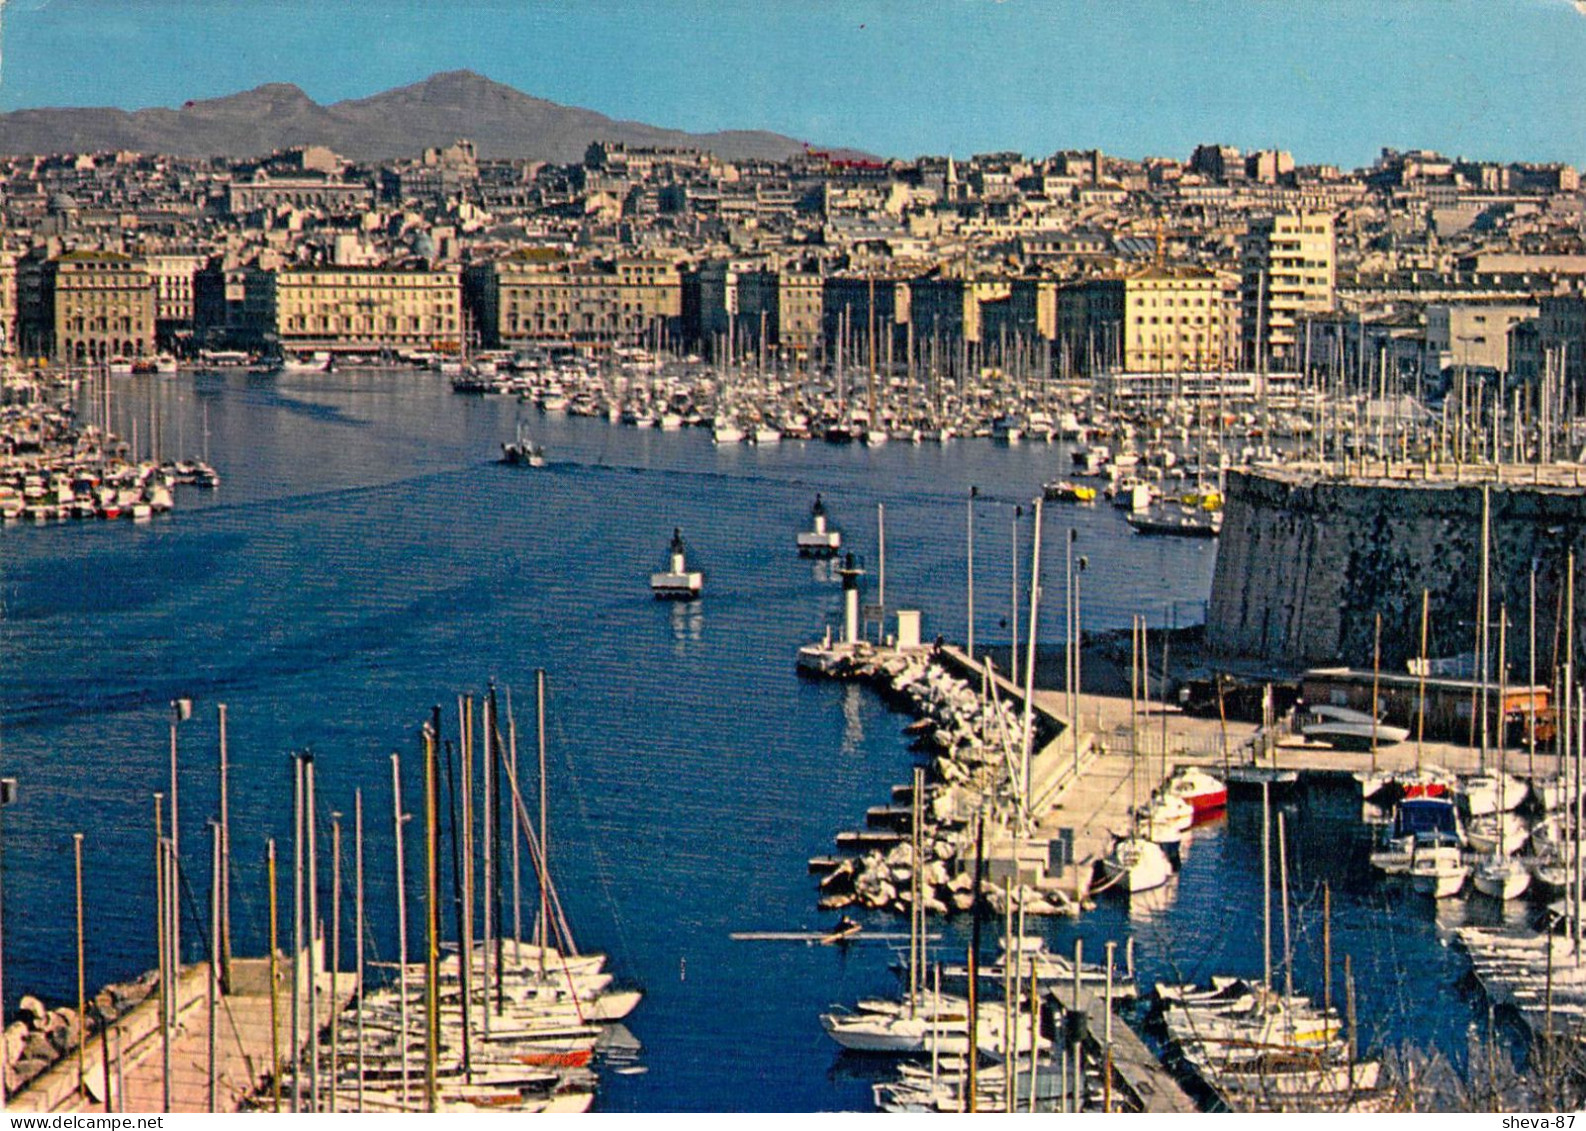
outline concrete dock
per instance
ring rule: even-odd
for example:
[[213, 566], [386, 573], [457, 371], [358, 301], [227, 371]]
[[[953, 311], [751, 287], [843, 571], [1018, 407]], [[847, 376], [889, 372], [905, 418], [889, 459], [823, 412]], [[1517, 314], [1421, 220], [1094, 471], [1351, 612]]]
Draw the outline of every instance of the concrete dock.
[[[1466, 774], [1481, 768], [1481, 749], [1450, 742], [1408, 740], [1370, 752], [1343, 751], [1319, 744], [1307, 744], [1280, 725], [1267, 737], [1254, 723], [1186, 715], [1173, 704], [1141, 703], [1132, 719], [1129, 698], [1080, 693], [1074, 727], [1067, 716], [1071, 697], [1061, 690], [1034, 690], [1034, 710], [1054, 736], [1032, 755], [1032, 787], [1038, 839], [1068, 838], [1072, 844], [1072, 863], [1051, 876], [1047, 883], [1072, 896], [1087, 891], [1096, 864], [1108, 854], [1116, 838], [1129, 830], [1131, 807], [1144, 803], [1176, 766], [1196, 764], [1219, 770], [1225, 765], [1261, 765], [1308, 774], [1347, 775], [1371, 770], [1408, 771], [1421, 764]], [[1503, 752], [1504, 767], [1517, 776], [1555, 774], [1558, 759], [1550, 753], [1530, 759], [1522, 749]], [[942, 647], [942, 661], [963, 678], [978, 682], [983, 672], [957, 647]], [[997, 696], [1022, 708], [1024, 691], [999, 674], [996, 678]], [[1498, 765], [1499, 751], [1488, 749], [1488, 768]]]
[[1127, 1022], [1115, 1015], [1111, 1020], [1110, 1031], [1105, 1022], [1103, 1001], [1095, 994], [1082, 989], [1076, 992], [1072, 985], [1058, 984], [1047, 988], [1047, 994], [1065, 1013], [1080, 1012], [1088, 1015], [1085, 1037], [1085, 1052], [1099, 1064], [1105, 1063], [1109, 1049], [1114, 1081], [1113, 1111], [1133, 1110], [1148, 1114], [1187, 1114], [1200, 1109]]
[[[166, 1062], [160, 1022], [160, 995], [156, 992], [107, 1027], [103, 1036], [94, 1031], [83, 1050], [81, 1081], [76, 1051], [69, 1052], [8, 1101], [11, 1113], [182, 1112], [236, 1112], [252, 1099], [252, 1107], [271, 1110], [271, 1095], [259, 1092], [272, 1074], [271, 996], [268, 958], [233, 959], [231, 992], [221, 995], [214, 1016], [214, 1099], [210, 1098], [210, 1055], [209, 964], [185, 966], [176, 982], [176, 1007], [170, 1042], [170, 1103], [165, 1103]], [[292, 1058], [292, 971], [289, 957], [278, 960], [276, 1047], [288, 1069]], [[319, 973], [317, 992], [321, 1029], [350, 1001], [356, 988], [356, 975]], [[308, 951], [299, 956], [301, 1042], [308, 1046]], [[328, 1110], [329, 1072], [321, 1082], [320, 1108]], [[290, 1084], [283, 1091], [282, 1111], [291, 1110]]]

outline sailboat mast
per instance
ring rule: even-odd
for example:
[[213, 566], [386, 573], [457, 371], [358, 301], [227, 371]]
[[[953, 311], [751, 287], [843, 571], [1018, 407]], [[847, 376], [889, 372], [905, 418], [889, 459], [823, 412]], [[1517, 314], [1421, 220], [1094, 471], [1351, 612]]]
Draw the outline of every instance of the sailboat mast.
[[539, 885], [540, 905], [538, 925], [539, 975], [542, 982], [546, 979], [546, 950], [549, 945], [549, 891], [546, 752], [545, 718], [546, 678], [544, 669], [536, 669], [539, 789], [539, 826], [540, 856]]
[[490, 687], [490, 709], [491, 723], [487, 736], [490, 761], [489, 768], [491, 839], [494, 868], [488, 894], [493, 901], [494, 946], [493, 957], [496, 982], [496, 1003], [498, 1016], [503, 1015], [505, 1010], [503, 972], [502, 968], [504, 932], [501, 876], [502, 864], [501, 839], [501, 771], [502, 755], [499, 724], [499, 707], [495, 687]]
[[1488, 485], [1483, 484], [1482, 491], [1479, 603], [1480, 626], [1479, 631], [1481, 673], [1480, 678], [1481, 713], [1480, 728], [1480, 770], [1486, 772], [1489, 747], [1489, 693], [1490, 671], [1489, 641], [1490, 561], [1490, 495]]
[[1031, 590], [1029, 603], [1030, 617], [1027, 639], [1028, 656], [1025, 668], [1024, 710], [1022, 746], [1021, 793], [1026, 826], [1032, 820], [1031, 805], [1033, 726], [1033, 699], [1037, 619], [1038, 615], [1042, 517], [1042, 500], [1038, 498], [1035, 505], [1031, 576]]
[[439, 1004], [438, 981], [439, 941], [439, 870], [437, 754], [436, 731], [427, 725], [424, 732], [425, 780], [426, 898], [425, 986], [426, 990], [425, 1061], [425, 1108], [432, 1113], [438, 1110], [437, 1063], [439, 1048]]
[[[392, 774], [393, 822], [395, 852], [397, 917], [398, 921], [399, 1021], [401, 1031], [399, 1040], [401, 1068], [400, 1100], [403, 1110], [407, 1110], [409, 1081], [408, 1047], [410, 1030], [408, 1012], [408, 925], [405, 883], [405, 862], [399, 752], [393, 752], [390, 757]], [[272, 869], [273, 865], [273, 845], [272, 841]]]
[[363, 813], [361, 787], [354, 792], [355, 887], [355, 996], [356, 1008], [355, 1023], [357, 1047], [356, 1058], [358, 1075], [356, 1096], [358, 1111], [364, 1110], [365, 1049], [365, 1033], [363, 1004], [365, 956], [364, 952], [365, 922], [363, 834]]
[[1280, 884], [1280, 898], [1283, 939], [1284, 990], [1286, 1003], [1291, 1005], [1293, 995], [1292, 954], [1286, 849], [1286, 831], [1285, 814], [1279, 810], [1277, 822]]
[[1421, 752], [1426, 744], [1426, 622], [1432, 610], [1432, 590], [1425, 589], [1421, 591], [1421, 673], [1418, 678], [1421, 704], [1415, 712], [1415, 774], [1421, 773]]
[[1262, 780], [1262, 858], [1263, 880], [1263, 934], [1264, 988], [1270, 993], [1272, 982], [1271, 931], [1271, 872], [1270, 849], [1270, 782]]
[[[510, 837], [512, 848], [513, 918], [514, 962], [521, 962], [521, 872], [519, 815], [517, 805], [510, 806]], [[517, 734], [509, 686], [506, 696], [508, 727], [508, 777], [515, 796], [518, 787]]]
[[1380, 611], [1375, 615], [1374, 629], [1372, 696], [1371, 769], [1374, 774], [1377, 770], [1380, 661], [1380, 650], [1382, 617]]

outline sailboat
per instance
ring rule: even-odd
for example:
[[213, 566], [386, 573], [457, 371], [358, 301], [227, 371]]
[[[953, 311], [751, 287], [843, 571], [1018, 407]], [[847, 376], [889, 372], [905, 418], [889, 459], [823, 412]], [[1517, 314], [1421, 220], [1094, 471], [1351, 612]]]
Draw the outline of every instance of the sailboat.
[[[1132, 805], [1134, 825], [1129, 836], [1120, 838], [1102, 864], [1109, 886], [1118, 886], [1127, 894], [1136, 894], [1162, 887], [1172, 875], [1171, 863], [1160, 845], [1148, 837], [1140, 835], [1137, 810]], [[1139, 649], [1140, 618], [1136, 617], [1134, 627], [1134, 649], [1132, 678], [1130, 783], [1132, 794], [1137, 792], [1137, 770], [1138, 740], [1136, 719], [1140, 662]]]

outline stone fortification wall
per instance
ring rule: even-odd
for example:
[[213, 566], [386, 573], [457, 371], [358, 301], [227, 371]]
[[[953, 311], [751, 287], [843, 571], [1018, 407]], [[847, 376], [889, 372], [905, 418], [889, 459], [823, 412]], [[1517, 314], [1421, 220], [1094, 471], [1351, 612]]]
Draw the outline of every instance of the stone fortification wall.
[[[1207, 643], [1217, 656], [1261, 659], [1292, 667], [1337, 663], [1366, 668], [1372, 663], [1375, 614], [1382, 614], [1382, 667], [1400, 672], [1419, 652], [1422, 589], [1430, 590], [1429, 656], [1448, 656], [1474, 652], [1479, 605], [1482, 486], [1468, 477], [1392, 479], [1342, 478], [1302, 470], [1288, 469], [1231, 474], [1207, 621]], [[1536, 565], [1537, 678], [1547, 681], [1560, 631], [1567, 551], [1575, 549], [1577, 621], [1586, 616], [1586, 542], [1586, 492], [1569, 477], [1554, 475], [1551, 481], [1533, 482], [1518, 475], [1490, 485], [1492, 655], [1497, 657], [1499, 608], [1507, 603], [1509, 676], [1523, 681], [1528, 676], [1531, 573]], [[1586, 631], [1576, 631], [1577, 658], [1586, 653]]]

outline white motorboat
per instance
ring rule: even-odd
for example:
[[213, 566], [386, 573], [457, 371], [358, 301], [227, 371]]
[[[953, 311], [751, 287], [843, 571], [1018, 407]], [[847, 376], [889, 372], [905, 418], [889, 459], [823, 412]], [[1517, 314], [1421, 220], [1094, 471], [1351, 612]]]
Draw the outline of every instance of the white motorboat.
[[1416, 852], [1411, 859], [1409, 874], [1416, 890], [1437, 899], [1452, 897], [1462, 889], [1470, 871], [1457, 847], [1445, 845], [1432, 847]]
[[329, 369], [331, 362], [331, 354], [327, 351], [315, 351], [307, 355], [284, 354], [280, 363], [280, 369], [284, 372], [323, 372]]
[[1307, 705], [1299, 723], [1299, 729], [1306, 740], [1312, 742], [1323, 742], [1341, 750], [1370, 750], [1374, 743], [1378, 748], [1394, 745], [1409, 738], [1409, 729], [1385, 723], [1368, 713], [1333, 705]]
[[1470, 847], [1478, 853], [1489, 854], [1501, 851], [1505, 855], [1513, 855], [1519, 852], [1529, 838], [1529, 831], [1523, 819], [1511, 812], [1489, 814], [1473, 819], [1466, 828], [1466, 840]]

